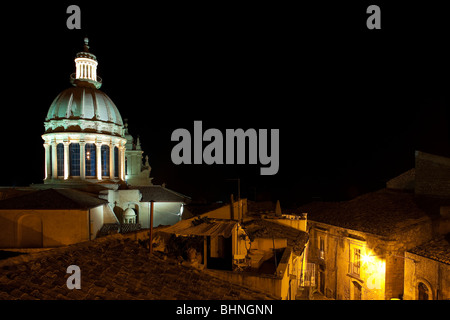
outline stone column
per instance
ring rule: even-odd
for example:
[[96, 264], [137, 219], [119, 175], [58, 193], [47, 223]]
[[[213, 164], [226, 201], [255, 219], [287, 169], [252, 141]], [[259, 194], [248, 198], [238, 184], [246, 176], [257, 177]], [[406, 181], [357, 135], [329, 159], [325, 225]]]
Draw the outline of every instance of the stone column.
[[69, 162], [70, 158], [69, 149], [70, 142], [66, 142], [65, 140], [64, 145], [64, 180], [67, 180], [69, 176], [70, 172], [69, 171], [70, 167], [69, 166]]
[[56, 179], [57, 177], [57, 145], [56, 141], [53, 140], [51, 143], [52, 153], [52, 178]]
[[85, 152], [85, 148], [86, 142], [82, 141], [79, 142], [80, 148], [80, 177], [81, 179], [85, 179], [85, 157], [86, 159]]
[[52, 169], [50, 165], [51, 161], [50, 156], [50, 146], [48, 143], [44, 143], [45, 153], [45, 175], [44, 179], [46, 180], [51, 177], [51, 171]]
[[96, 165], [97, 174], [97, 178], [98, 180], [102, 180], [102, 176], [101, 155], [101, 149], [102, 143], [97, 142], [96, 144], [95, 142], [96, 148], [96, 159], [97, 167]]
[[119, 171], [119, 178], [123, 181], [125, 181], [125, 146], [119, 146], [119, 158], [120, 164]]

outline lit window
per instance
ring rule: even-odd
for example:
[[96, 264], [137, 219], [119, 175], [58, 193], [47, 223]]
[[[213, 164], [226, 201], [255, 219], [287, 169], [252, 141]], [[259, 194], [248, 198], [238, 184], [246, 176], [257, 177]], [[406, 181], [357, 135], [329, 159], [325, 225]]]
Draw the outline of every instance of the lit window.
[[96, 174], [96, 148], [95, 144], [90, 143], [85, 145], [85, 172], [86, 176], [95, 176]]
[[64, 147], [63, 143], [59, 143], [57, 146], [57, 176], [63, 176], [64, 174]]
[[109, 176], [110, 155], [109, 146], [105, 145], [102, 145], [101, 148], [101, 153], [102, 171], [102, 176]]
[[80, 176], [80, 145], [77, 143], [72, 143], [69, 145], [70, 161], [70, 175], [73, 176]]

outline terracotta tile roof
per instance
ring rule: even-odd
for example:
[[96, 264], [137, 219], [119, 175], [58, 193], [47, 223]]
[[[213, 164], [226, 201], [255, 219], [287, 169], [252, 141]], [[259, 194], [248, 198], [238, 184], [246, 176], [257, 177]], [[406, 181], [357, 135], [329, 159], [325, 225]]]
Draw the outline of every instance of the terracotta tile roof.
[[306, 232], [284, 225], [278, 223], [256, 218], [248, 221], [243, 222], [242, 226], [252, 241], [257, 238], [267, 238], [272, 239], [272, 237], [276, 239], [287, 239], [288, 246], [291, 246], [296, 254], [301, 254], [303, 251], [306, 243], [308, 242], [309, 236]]
[[308, 220], [325, 223], [336, 226], [366, 232], [383, 236], [390, 236], [409, 225], [417, 223], [419, 219], [433, 218], [436, 213], [436, 208], [431, 210], [432, 204], [429, 200], [418, 198], [412, 193], [403, 192], [387, 189], [383, 189], [378, 191], [365, 194], [349, 201], [339, 202], [313, 202], [300, 207], [296, 211], [297, 214], [304, 212], [308, 213]]
[[190, 200], [189, 197], [169, 189], [158, 185], [154, 185], [152, 186], [130, 186], [129, 189], [138, 189], [142, 193], [142, 197], [141, 201], [144, 202], [156, 201], [157, 202], [186, 202]]
[[[37, 299], [52, 300], [56, 299], [79, 300], [92, 300], [96, 299], [121, 300], [145, 299], [152, 300], [170, 300], [174, 299], [189, 300], [221, 300], [225, 299], [244, 300], [260, 300], [277, 298], [250, 288], [233, 284], [217, 278], [196, 269], [179, 265], [177, 261], [161, 259], [157, 256], [149, 256], [148, 251], [137, 243], [120, 235], [115, 235], [66, 247], [53, 249], [45, 252], [24, 255], [0, 261], [0, 299]], [[81, 271], [81, 289], [68, 290], [66, 283], [67, 279], [70, 275], [66, 273], [67, 267], [73, 264], [79, 266]]]
[[450, 234], [445, 235], [447, 236], [442, 236], [423, 244], [408, 251], [417, 255], [421, 256], [450, 265]]
[[10, 198], [0, 201], [0, 209], [50, 209], [48, 210], [57, 209], [87, 209], [99, 206], [108, 202], [85, 192], [72, 189], [57, 189], [49, 188], [51, 189], [40, 190]]

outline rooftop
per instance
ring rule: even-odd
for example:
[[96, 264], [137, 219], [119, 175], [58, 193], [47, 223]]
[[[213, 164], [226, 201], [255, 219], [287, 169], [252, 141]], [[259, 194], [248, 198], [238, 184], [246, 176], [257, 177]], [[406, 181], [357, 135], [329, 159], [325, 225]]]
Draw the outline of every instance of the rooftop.
[[296, 229], [291, 227], [274, 222], [269, 221], [262, 219], [258, 218], [243, 222], [242, 226], [252, 241], [257, 238], [270, 238], [268, 239], [277, 238], [286, 238], [288, 246], [292, 247], [294, 252], [297, 254], [301, 254], [303, 251], [305, 246], [308, 241], [309, 237], [308, 233]]
[[212, 219], [206, 217], [202, 218], [193, 218], [185, 220], [182, 220], [175, 224], [171, 226], [158, 228], [158, 231], [172, 234], [188, 236], [223, 236], [226, 238], [230, 237], [233, 229], [237, 224], [239, 222], [232, 220]]
[[129, 189], [138, 189], [142, 193], [142, 197], [141, 202], [148, 202], [152, 201], [159, 202], [186, 202], [191, 199], [189, 197], [169, 189], [159, 185], [154, 185], [150, 186], [130, 186]]
[[297, 210], [298, 215], [304, 212], [308, 213], [308, 220], [325, 223], [335, 226], [361, 231], [383, 236], [389, 236], [394, 234], [404, 228], [416, 223], [421, 219], [433, 218], [438, 213], [435, 200], [416, 196], [413, 193], [397, 191], [388, 189], [383, 189], [378, 191], [365, 194], [349, 201], [337, 202], [313, 202], [300, 207]]
[[85, 192], [67, 188], [55, 189], [51, 188], [47, 189], [30, 192], [12, 197], [0, 201], [0, 210], [5, 209], [18, 209], [16, 210], [25, 209], [48, 210], [81, 209], [87, 209], [99, 206], [108, 202]]
[[421, 256], [450, 265], [450, 234], [445, 235], [447, 236], [442, 236], [423, 244], [408, 251], [409, 252]]
[[[237, 300], [263, 300], [277, 298], [250, 288], [233, 284], [192, 268], [180, 265], [176, 261], [168, 259], [164, 260], [156, 255], [149, 256], [148, 250], [136, 242], [121, 235], [115, 235], [70, 246], [32, 254], [26, 254], [5, 260], [0, 261], [0, 299], [19, 299], [28, 300], [35, 299], [52, 300], [56, 299], [75, 300], [93, 300], [97, 299], [116, 300], [133, 300], [137, 299], [150, 300], [224, 300], [228, 299]], [[69, 290], [66, 285], [67, 278], [71, 275], [66, 273], [67, 266], [74, 264], [80, 266], [81, 274], [81, 289]]]

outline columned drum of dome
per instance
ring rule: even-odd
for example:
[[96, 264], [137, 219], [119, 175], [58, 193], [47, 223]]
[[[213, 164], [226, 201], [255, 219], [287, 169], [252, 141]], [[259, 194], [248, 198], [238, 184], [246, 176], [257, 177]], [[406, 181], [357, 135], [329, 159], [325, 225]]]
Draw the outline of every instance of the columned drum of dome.
[[110, 98], [103, 92], [99, 90], [102, 81], [97, 74], [98, 62], [96, 56], [89, 52], [88, 39], [86, 39], [83, 51], [78, 53], [75, 60], [76, 72], [69, 77], [73, 87], [62, 91], [51, 104], [44, 122], [45, 132], [42, 136], [45, 150], [45, 172], [44, 183], [61, 183], [78, 181], [97, 182], [105, 180], [115, 183], [125, 181], [125, 154], [124, 150], [126, 142], [123, 121], [118, 109]]

